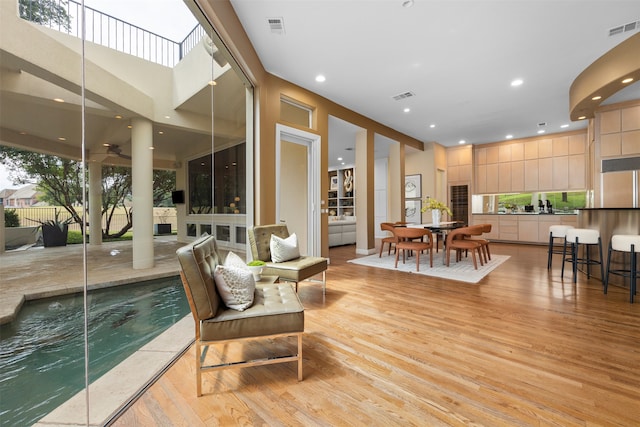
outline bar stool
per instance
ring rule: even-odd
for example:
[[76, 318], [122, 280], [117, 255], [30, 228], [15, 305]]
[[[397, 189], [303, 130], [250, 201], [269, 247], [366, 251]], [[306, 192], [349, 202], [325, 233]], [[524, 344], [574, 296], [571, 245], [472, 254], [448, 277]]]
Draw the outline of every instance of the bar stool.
[[[578, 264], [587, 265], [587, 278], [590, 278], [590, 266], [599, 264], [601, 271], [601, 277], [604, 278], [604, 267], [602, 253], [602, 248], [600, 234], [598, 230], [588, 229], [583, 229], [571, 228], [566, 231], [565, 241], [563, 249], [563, 260], [561, 276], [563, 278], [565, 264], [568, 260], [572, 263], [573, 275], [573, 282], [576, 283], [577, 279], [577, 270]], [[598, 245], [599, 255], [599, 260], [590, 259], [590, 246]], [[570, 243], [571, 248], [570, 259], [566, 256], [567, 243]], [[580, 244], [584, 246], [583, 258], [579, 257]]]
[[566, 231], [575, 227], [568, 225], [553, 225], [549, 227], [549, 237], [548, 260], [548, 270], [552, 269], [552, 254], [563, 254], [563, 248], [556, 248], [554, 244], [556, 239], [562, 239], [562, 242], [564, 242], [566, 235]]
[[[630, 303], [633, 303], [634, 297], [636, 293], [636, 281], [638, 273], [637, 268], [637, 258], [636, 254], [640, 251], [640, 235], [613, 235], [609, 244], [608, 250], [607, 273], [604, 282], [604, 294], [607, 294], [609, 278], [609, 274], [615, 274], [630, 278]], [[611, 269], [611, 265], [612, 251], [622, 252], [624, 260], [624, 254], [629, 253], [630, 261], [629, 269], [624, 268], [618, 269]]]

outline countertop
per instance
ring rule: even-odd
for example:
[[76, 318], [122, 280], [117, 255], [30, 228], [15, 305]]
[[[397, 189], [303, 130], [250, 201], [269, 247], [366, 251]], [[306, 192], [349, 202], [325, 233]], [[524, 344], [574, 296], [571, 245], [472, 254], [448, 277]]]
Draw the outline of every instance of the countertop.
[[508, 215], [538, 215], [542, 216], [565, 215], [577, 215], [577, 213], [573, 212], [555, 212], [551, 214], [547, 213], [531, 212], [527, 212], [505, 213], [495, 213], [489, 212], [487, 213], [472, 213], [472, 215], [501, 215], [499, 216]]

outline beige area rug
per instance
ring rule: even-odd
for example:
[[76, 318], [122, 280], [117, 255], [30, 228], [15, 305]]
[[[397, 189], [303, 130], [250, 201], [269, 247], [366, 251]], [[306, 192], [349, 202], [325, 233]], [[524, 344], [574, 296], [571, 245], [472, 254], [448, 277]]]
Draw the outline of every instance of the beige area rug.
[[[471, 257], [464, 258], [459, 262], [455, 263], [455, 254], [451, 252], [451, 260], [449, 268], [443, 262], [443, 251], [434, 254], [433, 268], [429, 267], [429, 254], [421, 254], [420, 259], [420, 271], [416, 273], [416, 265], [414, 256], [407, 259], [405, 264], [402, 263], [402, 254], [400, 254], [397, 270], [405, 272], [471, 283], [477, 283], [488, 274], [510, 258], [509, 256], [492, 254], [490, 261], [482, 266], [478, 265], [478, 270], [474, 269], [473, 262]], [[384, 254], [380, 259], [378, 254], [368, 256], [350, 260], [347, 262], [366, 266], [394, 270], [395, 256], [392, 252], [391, 256]]]

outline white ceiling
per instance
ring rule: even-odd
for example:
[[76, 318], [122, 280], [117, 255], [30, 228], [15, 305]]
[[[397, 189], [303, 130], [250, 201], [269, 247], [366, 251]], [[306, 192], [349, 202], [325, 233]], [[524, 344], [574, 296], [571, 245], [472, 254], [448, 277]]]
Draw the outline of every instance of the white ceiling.
[[[504, 140], [509, 133], [515, 138], [534, 136], [541, 129], [553, 133], [586, 127], [586, 121], [571, 122], [569, 118], [569, 88], [576, 77], [601, 55], [639, 30], [609, 36], [610, 28], [640, 20], [640, 0], [599, 0], [415, 0], [411, 8], [402, 7], [402, 0], [230, 0], [267, 71], [421, 141], [435, 141], [445, 146], [455, 146], [462, 140], [471, 145]], [[640, 84], [636, 83], [604, 103], [640, 98]], [[285, 34], [272, 34], [267, 18], [283, 18]], [[409, 91], [416, 96], [400, 101], [393, 100], [393, 96]], [[509, 84], [516, 78], [524, 79], [524, 85], [514, 88]], [[341, 143], [333, 138], [339, 130], [330, 130], [330, 145]], [[327, 76], [324, 84], [314, 81], [317, 74]]]

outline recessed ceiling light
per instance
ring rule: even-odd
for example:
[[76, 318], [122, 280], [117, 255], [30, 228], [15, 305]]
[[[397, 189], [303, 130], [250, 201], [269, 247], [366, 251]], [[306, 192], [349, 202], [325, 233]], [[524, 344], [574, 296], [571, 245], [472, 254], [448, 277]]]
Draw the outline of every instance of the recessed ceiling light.
[[54, 98], [53, 101], [61, 103], [64, 103], [65, 102], [64, 99], [60, 98]]
[[578, 120], [582, 120], [586, 119], [586, 116], [582, 116], [578, 117]]
[[19, 134], [22, 135], [27, 135], [27, 132], [25, 131], [20, 131]]
[[565, 128], [569, 127], [569, 124], [564, 124], [559, 127], [564, 128]]
[[117, 119], [122, 119], [122, 116], [120, 115], [115, 115], [114, 118]]
[[60, 141], [66, 141], [66, 138], [64, 137], [58, 137], [57, 139]]
[[432, 124], [428, 127], [433, 128], [437, 127], [436, 126], [435, 124]]
[[626, 84], [631, 82], [635, 79], [631, 78], [627, 78], [621, 81], [623, 82], [621, 83]]
[[337, 161], [341, 161], [344, 159], [342, 157], [338, 157], [337, 160]]
[[128, 125], [127, 128], [132, 129], [132, 125]]
[[154, 150], [156, 148], [153, 146], [147, 147], [151, 150]]
[[165, 133], [162, 131], [158, 131], [158, 134], [162, 135]]
[[342, 162], [341, 165], [345, 165], [345, 162]]
[[545, 132], [545, 130], [543, 129], [539, 130], [536, 132], [539, 134], [544, 134]]
[[217, 82], [213, 80], [210, 80], [208, 83], [208, 85], [213, 86], [217, 85]]
[[168, 115], [163, 116], [167, 119], [168, 119], [172, 118]]
[[516, 87], [521, 85], [523, 84], [523, 80], [521, 79], [516, 79], [512, 81], [511, 84], [512, 87]]
[[467, 142], [465, 140], [461, 140], [460, 139], [459, 144], [464, 144]]
[[321, 83], [326, 81], [326, 77], [323, 75], [318, 75], [315, 77], [315, 81]]
[[406, 114], [407, 113], [411, 111], [411, 109], [407, 107], [408, 108], [404, 108], [403, 110]]
[[595, 100], [599, 100], [603, 97], [601, 96], [595, 96], [591, 98], [592, 100], [597, 101]]
[[512, 139], [513, 137], [513, 135], [511, 134], [509, 134], [504, 137], [507, 139]]
[[105, 147], [110, 147], [111, 145], [112, 144], [106, 143], [101, 144]]

